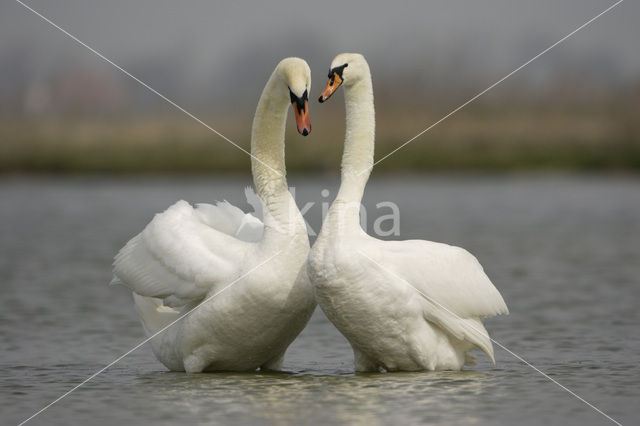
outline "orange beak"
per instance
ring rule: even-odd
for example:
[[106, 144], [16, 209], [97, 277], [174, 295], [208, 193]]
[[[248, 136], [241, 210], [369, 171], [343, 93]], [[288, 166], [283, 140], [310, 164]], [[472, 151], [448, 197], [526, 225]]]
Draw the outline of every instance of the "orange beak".
[[341, 76], [336, 72], [334, 71], [331, 75], [328, 82], [326, 88], [322, 91], [318, 101], [322, 103], [331, 97], [334, 92], [339, 88], [343, 81]]
[[290, 93], [291, 100], [297, 126], [297, 130], [301, 135], [306, 136], [310, 133], [311, 129], [311, 124], [309, 115], [308, 102], [308, 95], [306, 89], [301, 99], [291, 92]]

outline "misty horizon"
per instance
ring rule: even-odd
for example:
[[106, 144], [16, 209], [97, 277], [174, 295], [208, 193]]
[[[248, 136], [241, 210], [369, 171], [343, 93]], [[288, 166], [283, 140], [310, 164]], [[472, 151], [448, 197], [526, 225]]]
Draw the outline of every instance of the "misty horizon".
[[[406, 7], [380, 2], [363, 7], [331, 1], [309, 6], [313, 16], [296, 17], [294, 1], [282, 0], [270, 5], [251, 5], [246, 2], [218, 5], [195, 0], [178, 9], [169, 2], [81, 2], [68, 0], [54, 4], [33, 0], [29, 5], [167, 96], [195, 108], [223, 111], [230, 106], [251, 110], [273, 66], [285, 56], [303, 56], [310, 64], [314, 81], [312, 91], [320, 91], [332, 56], [342, 51], [364, 52], [371, 65], [377, 95], [393, 98], [415, 93], [414, 104], [428, 106], [462, 94], [472, 94], [494, 82], [610, 5], [606, 1], [514, 3], [498, 0], [468, 5], [461, 1], [424, 3], [412, 2]], [[165, 107], [162, 101], [19, 4], [10, 2], [0, 6], [0, 107], [5, 113], [18, 114], [42, 107], [46, 111], [75, 107], [102, 110], [150, 111]], [[568, 96], [609, 96], [616, 91], [637, 87], [640, 81], [640, 52], [634, 45], [640, 31], [631, 17], [638, 4], [624, 3], [519, 73], [494, 94], [530, 98], [574, 85]]]

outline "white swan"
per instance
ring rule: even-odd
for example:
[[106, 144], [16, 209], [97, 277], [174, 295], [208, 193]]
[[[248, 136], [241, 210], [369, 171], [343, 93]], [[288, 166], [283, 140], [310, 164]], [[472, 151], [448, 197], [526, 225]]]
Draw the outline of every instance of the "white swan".
[[309, 255], [308, 270], [318, 303], [327, 316], [351, 343], [354, 353], [356, 371], [377, 371], [458, 370], [475, 359], [467, 353], [476, 345], [494, 359], [491, 341], [480, 319], [508, 312], [506, 305], [474, 256], [461, 248], [424, 240], [382, 241], [367, 235], [359, 225], [359, 210], [363, 192], [373, 164], [375, 122], [372, 85], [369, 67], [363, 56], [358, 54], [340, 54], [333, 60], [329, 75], [329, 82], [319, 100], [323, 103], [342, 83], [345, 88], [347, 123], [341, 175], [341, 186]]
[[226, 202], [215, 205], [200, 204], [195, 208], [181, 200], [153, 218], [144, 230], [125, 245], [115, 257], [114, 278], [132, 290], [137, 310], [148, 335], [152, 335], [194, 307], [202, 305], [151, 340], [154, 354], [170, 370], [191, 372], [214, 371], [239, 371], [280, 368], [287, 348], [307, 323], [316, 305], [304, 265], [310, 248], [305, 223], [287, 187], [284, 158], [284, 133], [289, 102], [293, 104], [299, 133], [306, 135], [311, 130], [306, 99], [310, 88], [310, 72], [306, 61], [288, 57], [279, 63], [267, 83], [260, 98], [253, 122], [251, 143], [253, 180], [264, 209], [264, 223]]

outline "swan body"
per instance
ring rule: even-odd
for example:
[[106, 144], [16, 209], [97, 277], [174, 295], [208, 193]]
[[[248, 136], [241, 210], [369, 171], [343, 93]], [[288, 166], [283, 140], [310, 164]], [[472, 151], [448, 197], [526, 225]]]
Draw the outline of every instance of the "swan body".
[[[259, 101], [252, 129], [252, 171], [264, 218], [260, 219], [226, 202], [192, 206], [184, 201], [179, 201], [153, 218], [143, 231], [128, 242], [115, 257], [114, 279], [132, 290], [136, 308], [146, 332], [150, 337], [154, 355], [170, 370], [191, 372], [214, 371], [250, 371], [258, 369], [280, 369], [287, 348], [307, 323], [316, 305], [304, 267], [309, 248], [305, 223], [287, 187], [284, 163], [284, 135], [287, 111], [290, 101], [300, 105], [295, 113], [299, 131], [305, 135], [310, 131], [306, 97], [310, 84], [310, 73], [307, 63], [297, 58], [288, 58], [279, 63], [267, 83]], [[193, 309], [191, 313], [164, 330], [166, 326]]]
[[319, 305], [327, 316], [349, 341], [353, 349], [356, 371], [380, 371], [459, 370], [466, 364], [473, 364], [474, 358], [467, 352], [478, 346], [494, 361], [491, 341], [481, 319], [508, 312], [506, 305], [474, 256], [462, 248], [424, 240], [382, 241], [366, 234], [359, 225], [359, 211], [363, 192], [373, 164], [374, 130], [375, 126], [372, 83], [368, 65], [363, 56], [356, 54], [340, 54], [332, 62], [329, 84], [319, 100], [324, 101], [343, 83], [345, 90], [347, 124], [340, 190], [328, 213], [317, 239], [309, 254], [308, 272]]

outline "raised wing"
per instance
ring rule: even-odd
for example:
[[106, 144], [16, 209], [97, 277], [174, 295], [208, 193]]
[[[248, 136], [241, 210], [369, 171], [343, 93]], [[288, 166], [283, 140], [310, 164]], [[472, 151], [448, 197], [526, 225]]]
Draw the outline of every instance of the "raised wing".
[[[202, 221], [211, 227], [228, 235], [233, 236], [243, 241], [254, 242], [261, 239], [264, 226], [261, 220], [255, 216], [249, 213], [245, 213], [240, 209], [225, 200], [214, 205], [201, 203], [196, 205], [195, 212]], [[250, 200], [248, 194], [246, 199]]]
[[[239, 209], [226, 202], [216, 205], [200, 204], [195, 208], [185, 201], [179, 201], [162, 213], [156, 215], [143, 231], [128, 242], [115, 257], [114, 274], [116, 279], [139, 295], [162, 299], [166, 306], [178, 307], [190, 303], [198, 302], [218, 285], [224, 285], [234, 278], [235, 273], [247, 254], [255, 246], [250, 241], [257, 236], [256, 218], [250, 219]], [[246, 235], [242, 229], [248, 221], [254, 226], [253, 233]], [[244, 239], [235, 235], [240, 234]]]

